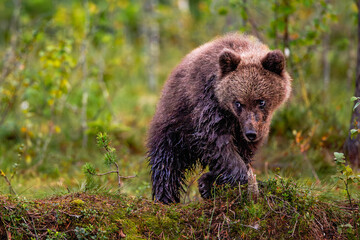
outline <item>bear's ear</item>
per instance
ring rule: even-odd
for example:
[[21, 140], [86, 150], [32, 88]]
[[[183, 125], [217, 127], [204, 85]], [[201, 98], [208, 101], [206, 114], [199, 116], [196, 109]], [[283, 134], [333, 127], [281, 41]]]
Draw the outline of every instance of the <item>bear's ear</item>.
[[261, 60], [261, 63], [264, 69], [268, 70], [275, 73], [279, 75], [281, 74], [285, 67], [285, 57], [281, 51], [279, 50], [275, 50], [270, 52]]
[[219, 62], [220, 68], [222, 75], [226, 75], [226, 74], [231, 72], [235, 70], [240, 62], [241, 59], [239, 55], [231, 50], [226, 49], [222, 51], [219, 57]]

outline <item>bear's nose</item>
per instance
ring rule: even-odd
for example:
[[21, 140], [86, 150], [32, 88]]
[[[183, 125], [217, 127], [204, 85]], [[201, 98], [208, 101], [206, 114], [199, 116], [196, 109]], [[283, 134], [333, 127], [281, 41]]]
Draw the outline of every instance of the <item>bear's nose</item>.
[[245, 133], [245, 134], [247, 138], [251, 141], [254, 141], [256, 139], [257, 135], [255, 131], [251, 130], [250, 130]]

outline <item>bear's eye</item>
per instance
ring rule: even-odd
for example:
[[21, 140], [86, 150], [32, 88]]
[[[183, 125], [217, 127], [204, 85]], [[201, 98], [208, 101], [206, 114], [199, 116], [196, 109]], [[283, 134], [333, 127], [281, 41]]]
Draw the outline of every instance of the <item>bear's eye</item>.
[[266, 104], [265, 100], [258, 100], [258, 104], [260, 108], [260, 109], [264, 109], [264, 108]]
[[234, 104], [236, 109], [238, 109], [236, 110], [240, 112], [242, 109], [242, 104], [238, 101], [237, 100]]

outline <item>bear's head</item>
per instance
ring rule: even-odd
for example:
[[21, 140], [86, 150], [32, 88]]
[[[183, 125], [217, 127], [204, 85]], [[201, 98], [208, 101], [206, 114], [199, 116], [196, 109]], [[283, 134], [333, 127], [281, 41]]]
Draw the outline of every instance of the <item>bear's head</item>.
[[273, 113], [278, 107], [288, 99], [291, 91], [291, 79], [285, 69], [285, 58], [283, 54], [280, 50], [268, 51], [252, 56], [250, 60], [241, 56], [236, 52], [228, 49], [224, 49], [219, 56], [219, 73], [220, 77], [215, 85], [215, 93], [220, 106], [233, 114], [238, 120], [240, 126], [245, 140], [254, 143], [259, 142], [267, 136], [269, 131], [270, 123]]

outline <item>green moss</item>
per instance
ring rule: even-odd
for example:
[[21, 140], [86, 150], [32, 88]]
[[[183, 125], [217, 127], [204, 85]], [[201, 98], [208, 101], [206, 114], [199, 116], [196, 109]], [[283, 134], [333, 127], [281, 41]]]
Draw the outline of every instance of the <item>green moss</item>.
[[79, 199], [75, 199], [69, 203], [72, 204], [70, 205], [77, 207], [81, 207], [85, 205], [85, 202], [83, 200]]
[[164, 234], [162, 236], [173, 239], [174, 237], [178, 237], [179, 229], [179, 222], [177, 219], [173, 219], [169, 216], [163, 215], [162, 216], [156, 215], [147, 215], [142, 218], [144, 222], [143, 225], [151, 231], [156, 235]]
[[[30, 231], [36, 227], [39, 234], [48, 236], [66, 232], [68, 239], [84, 238], [109, 239], [117, 239], [125, 234], [127, 239], [184, 239], [184, 235], [190, 239], [201, 239], [215, 237], [251, 239], [316, 239], [325, 233], [338, 239], [357, 239], [353, 217], [354, 213], [358, 214], [356, 209], [351, 211], [346, 202], [333, 202], [329, 204], [323, 199], [315, 197], [314, 191], [292, 180], [284, 178], [275, 178], [259, 183], [260, 195], [257, 202], [248, 201], [246, 185], [240, 189], [222, 189], [222, 194], [218, 197], [209, 201], [205, 200], [188, 204], [164, 205], [141, 198], [131, 198], [124, 196], [111, 196], [107, 195], [78, 193], [60, 196], [45, 200], [28, 201], [17, 198], [0, 197], [0, 206], [7, 206], [0, 209], [0, 239], [5, 238], [10, 230], [13, 239], [30, 238], [35, 233]], [[320, 224], [327, 227], [326, 231], [320, 228]], [[51, 229], [50, 233], [42, 229]]]
[[258, 202], [260, 203], [256, 203], [250, 204], [251, 205], [245, 207], [245, 212], [247, 212], [247, 216], [251, 219], [261, 219], [264, 215], [267, 212], [265, 211], [264, 210], [264, 206], [262, 202]]
[[117, 222], [121, 225], [123, 233], [126, 235], [126, 239], [131, 240], [141, 239], [145, 239], [138, 230], [139, 223], [129, 219], [116, 219]]

